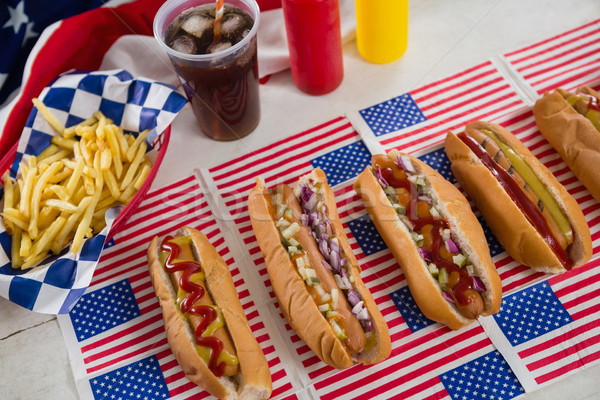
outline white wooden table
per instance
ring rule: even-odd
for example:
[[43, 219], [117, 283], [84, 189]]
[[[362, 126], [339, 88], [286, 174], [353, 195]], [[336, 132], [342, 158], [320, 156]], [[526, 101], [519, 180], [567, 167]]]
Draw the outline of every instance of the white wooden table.
[[[485, 0], [473, 1], [415, 0], [411, 3], [409, 48], [401, 60], [387, 65], [374, 65], [363, 60], [358, 53], [355, 42], [347, 43], [344, 48], [345, 77], [341, 86], [331, 94], [319, 97], [312, 97], [301, 93], [294, 87], [289, 70], [272, 76], [267, 84], [261, 86], [262, 119], [256, 131], [242, 141], [226, 143], [215, 142], [198, 134], [177, 131], [178, 121], [174, 124], [171, 142], [163, 165], [177, 163], [182, 175], [194, 168], [213, 166], [233, 156], [246, 153], [289, 135], [351, 111], [366, 107], [408, 91], [419, 86], [462, 70], [500, 54], [546, 38], [600, 17], [600, 0], [565, 1], [561, 0]], [[0, 399], [77, 399], [78, 397], [65, 346], [56, 318], [51, 315], [34, 314], [0, 297]], [[542, 399], [563, 399], [576, 400], [600, 398], [600, 365], [583, 371], [523, 397], [527, 400]], [[160, 170], [153, 187], [163, 186], [174, 178], [169, 170]], [[194, 118], [188, 111], [180, 119]]]

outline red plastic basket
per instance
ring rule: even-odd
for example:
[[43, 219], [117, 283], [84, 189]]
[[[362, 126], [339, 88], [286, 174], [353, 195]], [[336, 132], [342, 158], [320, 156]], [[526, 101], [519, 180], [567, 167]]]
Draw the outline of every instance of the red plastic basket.
[[[113, 223], [108, 235], [106, 241], [110, 240], [119, 229], [135, 211], [149, 189], [161, 164], [168, 147], [171, 131], [171, 126], [169, 125], [162, 134], [154, 145], [158, 153], [148, 176], [143, 184], [134, 197], [124, 208], [119, 214]], [[4, 173], [12, 166], [17, 150], [18, 142], [13, 145], [8, 153], [4, 155], [0, 161], [0, 175], [3, 179]]]

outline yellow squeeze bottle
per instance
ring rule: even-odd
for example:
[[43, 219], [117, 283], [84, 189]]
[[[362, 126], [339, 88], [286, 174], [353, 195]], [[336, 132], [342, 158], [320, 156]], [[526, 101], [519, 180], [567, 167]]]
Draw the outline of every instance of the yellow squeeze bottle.
[[356, 32], [358, 50], [362, 57], [371, 62], [379, 64], [389, 63], [401, 57], [407, 48], [408, 36], [408, 22], [409, 0], [355, 0], [356, 16], [357, 27]]

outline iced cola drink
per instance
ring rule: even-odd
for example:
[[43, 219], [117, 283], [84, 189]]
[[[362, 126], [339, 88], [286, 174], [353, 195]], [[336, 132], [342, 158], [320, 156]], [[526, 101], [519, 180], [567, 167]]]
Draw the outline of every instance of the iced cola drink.
[[232, 0], [225, 3], [220, 28], [220, 37], [215, 37], [215, 1], [192, 1], [177, 0], [166, 2], [157, 14], [154, 27], [157, 38], [166, 48], [203, 132], [213, 139], [227, 141], [244, 137], [255, 129], [260, 119], [260, 110], [256, 36], [258, 17], [258, 8], [253, 0]]

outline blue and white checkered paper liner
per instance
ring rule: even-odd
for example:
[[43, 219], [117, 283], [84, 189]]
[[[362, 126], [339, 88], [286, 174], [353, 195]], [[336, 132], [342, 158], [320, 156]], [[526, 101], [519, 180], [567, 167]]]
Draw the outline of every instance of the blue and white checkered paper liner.
[[[98, 110], [126, 131], [137, 135], [141, 130], [150, 129], [146, 141], [149, 146], [147, 157], [153, 161], [158, 151], [157, 143], [160, 136], [188, 101], [171, 86], [144, 78], [134, 78], [125, 70], [106, 71], [86, 72], [74, 71], [61, 75], [42, 91], [39, 98], [65, 127], [69, 127], [90, 117]], [[106, 213], [107, 226], [102, 232], [86, 241], [79, 252], [75, 254], [65, 249], [59, 256], [50, 256], [35, 268], [25, 271], [12, 269], [10, 261], [10, 237], [0, 220], [0, 295], [19, 305], [36, 312], [54, 314], [67, 313], [84, 293], [91, 280], [112, 224], [122, 208], [115, 208]], [[50, 144], [51, 137], [57, 134], [34, 107], [30, 114], [18, 145], [17, 154], [11, 170], [13, 177], [18, 175], [18, 163], [27, 155], [37, 155]]]

